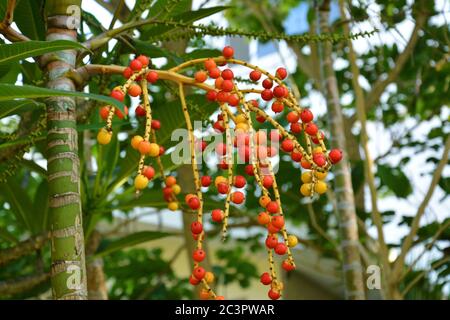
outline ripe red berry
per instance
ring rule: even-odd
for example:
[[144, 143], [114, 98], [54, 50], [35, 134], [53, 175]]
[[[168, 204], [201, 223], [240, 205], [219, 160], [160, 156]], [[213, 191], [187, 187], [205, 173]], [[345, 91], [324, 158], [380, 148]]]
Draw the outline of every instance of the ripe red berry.
[[202, 83], [206, 81], [207, 77], [207, 75], [205, 71], [200, 70], [195, 73], [194, 77], [196, 81]]
[[208, 59], [204, 62], [204, 65], [207, 70], [212, 70], [210, 69], [216, 68], [216, 64], [214, 60], [210, 58]]
[[342, 159], [343, 155], [342, 150], [338, 149], [333, 149], [329, 152], [329, 156], [330, 160], [333, 164], [337, 163]]
[[262, 274], [260, 278], [260, 282], [264, 285], [268, 285], [272, 283], [272, 280], [270, 275], [268, 275], [270, 274], [266, 272]]
[[222, 71], [221, 76], [224, 80], [232, 80], [234, 78], [234, 74], [232, 70], [230, 69], [226, 69]]
[[269, 223], [270, 221], [270, 217], [268, 213], [266, 212], [261, 212], [261, 214], [260, 212], [258, 216], [257, 220], [258, 218], [258, 223], [262, 225], [265, 225]]
[[282, 267], [284, 270], [289, 272], [290, 271], [295, 270], [295, 264], [294, 266], [291, 262], [290, 263], [288, 259], [285, 259], [282, 263]]
[[222, 131], [222, 134], [225, 130], [224, 125], [223, 127], [223, 122], [221, 121], [217, 121], [213, 124], [213, 128], [218, 132], [221, 133]]
[[273, 249], [277, 246], [278, 242], [278, 240], [276, 236], [275, 236], [272, 235], [267, 237], [265, 243], [268, 249]]
[[233, 106], [237, 106], [239, 103], [239, 97], [235, 94], [230, 94], [228, 98], [228, 105]]
[[113, 98], [119, 101], [123, 102], [125, 97], [124, 93], [122, 91], [118, 90], [113, 90], [110, 95]]
[[217, 92], [213, 90], [211, 90], [206, 93], [206, 97], [208, 101], [214, 101], [216, 100]]
[[307, 123], [312, 121], [314, 117], [312, 112], [308, 109], [304, 108], [306, 109], [303, 109], [300, 115], [300, 117], [303, 123]]
[[247, 175], [252, 176], [254, 175], [253, 167], [254, 166], [250, 164], [245, 166], [245, 171]]
[[124, 79], [125, 78], [127, 79], [130, 78], [133, 73], [133, 71], [130, 67], [126, 67], [124, 71], [123, 72]]
[[200, 282], [200, 280], [199, 280], [192, 275], [191, 275], [189, 279], [190, 284], [196, 286], [194, 285], [198, 285]]
[[[115, 109], [115, 114], [119, 119], [123, 119], [124, 117], [124, 115], [120, 109]], [[128, 115], [128, 107], [126, 106], [124, 106], [124, 109], [125, 115]]]
[[227, 183], [223, 182], [222, 182], [217, 185], [217, 189], [220, 194], [227, 194], [229, 189], [229, 187]]
[[257, 115], [259, 116], [256, 116], [256, 120], [260, 123], [264, 123], [266, 120], [267, 119], [263, 116], [261, 115]]
[[271, 223], [270, 222], [267, 226], [268, 232], [271, 234], [275, 234], [279, 232], [280, 230], [281, 229], [276, 227]]
[[279, 212], [279, 207], [277, 202], [275, 201], [271, 201], [267, 204], [266, 209], [270, 214], [274, 214]]
[[311, 164], [305, 159], [304, 158], [301, 160], [301, 164], [302, 168], [306, 169], [310, 169], [311, 168]]
[[225, 58], [228, 59], [232, 58], [234, 54], [234, 50], [231, 46], [227, 46], [223, 48], [222, 53]]
[[142, 105], [138, 105], [135, 110], [135, 112], [136, 116], [140, 116], [141, 117], [146, 115], [146, 113], [145, 109]]
[[273, 90], [273, 95], [278, 98], [282, 98], [285, 97], [287, 91], [286, 91], [284, 87], [280, 86], [276, 86]]
[[287, 246], [283, 243], [278, 243], [274, 249], [274, 250], [278, 255], [282, 255], [286, 254], [287, 250]]
[[143, 172], [142, 172], [145, 177], [147, 177], [147, 179], [151, 180], [154, 176], [155, 175], [155, 171], [153, 167], [151, 166], [146, 166], [143, 168]]
[[142, 91], [141, 87], [137, 84], [133, 84], [129, 87], [128, 92], [128, 94], [133, 97], [137, 97], [141, 95]]
[[189, 207], [193, 210], [196, 210], [200, 208], [200, 201], [197, 196], [194, 196], [189, 199], [188, 203], [187, 203]]
[[[191, 228], [191, 232], [194, 234], [200, 234], [203, 230], [203, 228], [202, 223], [201, 223], [197, 221], [193, 222], [192, 221]], [[191, 201], [193, 199], [192, 197]]]
[[279, 292], [273, 289], [270, 289], [268, 293], [269, 298], [273, 300], [278, 300], [281, 296]]
[[262, 99], [266, 101], [269, 101], [273, 99], [273, 94], [272, 90], [268, 89], [266, 89], [262, 91], [261, 94]]
[[146, 76], [147, 81], [153, 84], [154, 83], [158, 80], [159, 76], [158, 75], [155, 71], [149, 71]]
[[319, 138], [316, 136], [318, 135], [311, 137], [311, 140], [314, 142], [312, 143], [319, 144], [321, 139], [322, 141], [325, 137], [324, 133], [321, 131], [320, 133], [319, 131], [320, 141]]
[[203, 261], [206, 255], [205, 251], [201, 249], [196, 249], [193, 253], [193, 257], [194, 261], [199, 262]]
[[313, 160], [316, 165], [320, 167], [322, 167], [326, 165], [326, 159], [325, 155], [321, 154], [314, 154], [313, 156]]
[[202, 176], [201, 179], [201, 185], [204, 187], [209, 187], [210, 183], [211, 185], [212, 180], [211, 176]]
[[219, 102], [226, 103], [228, 101], [229, 97], [229, 93], [224, 91], [219, 91], [217, 94], [217, 99]]
[[208, 73], [211, 78], [216, 79], [220, 77], [220, 73], [221, 73], [219, 68], [215, 67], [216, 68], [212, 68], [208, 70]]
[[153, 119], [151, 123], [151, 128], [155, 130], [159, 130], [161, 128], [161, 124], [159, 120]]
[[273, 85], [272, 79], [271, 81], [268, 77], [267, 79], [263, 80], [262, 85], [265, 89], [271, 89]]
[[283, 217], [281, 216], [275, 216], [273, 217], [272, 218], [271, 223], [277, 228], [281, 229], [284, 226], [285, 222]]
[[229, 164], [225, 161], [227, 160], [221, 160], [221, 161], [218, 165], [219, 168], [223, 170], [227, 170], [229, 168]]
[[222, 210], [218, 209], [214, 209], [212, 212], [211, 217], [212, 215], [212, 220], [216, 222], [221, 222], [223, 220], [224, 216], [224, 212]]
[[242, 175], [238, 175], [234, 177], [234, 186], [237, 188], [242, 188], [246, 185], [246, 181], [245, 177], [241, 176]]
[[135, 59], [140, 61], [143, 67], [147, 67], [149, 65], [150, 61], [150, 60], [147, 56], [143, 55], [140, 55]]
[[276, 76], [281, 80], [285, 79], [287, 76], [287, 72], [285, 68], [284, 68], [281, 67], [276, 70]]
[[222, 85], [222, 90], [226, 92], [231, 92], [233, 89], [234, 85], [232, 81], [233, 80], [223, 80]]
[[249, 76], [251, 80], [256, 82], [257, 81], [261, 78], [261, 72], [257, 70], [252, 70], [254, 71], [251, 71]]
[[244, 194], [240, 191], [235, 191], [231, 196], [231, 201], [236, 204], [242, 204], [244, 202], [245, 198]]
[[308, 135], [315, 136], [318, 132], [318, 127], [314, 123], [310, 122], [306, 124], [305, 131]]
[[108, 106], [107, 106], [100, 108], [100, 115], [103, 120], [106, 120], [108, 117], [110, 109]]
[[294, 147], [294, 145], [293, 141], [289, 139], [286, 139], [282, 141], [281, 146], [282, 150], [286, 152], [290, 152], [293, 151]]
[[143, 65], [141, 61], [136, 59], [135, 59], [130, 62], [130, 68], [135, 71], [140, 71], [142, 69]]
[[262, 183], [265, 188], [271, 188], [274, 182], [274, 180], [272, 176], [264, 176]]
[[298, 113], [296, 111], [292, 111], [288, 113], [286, 117], [287, 121], [291, 123], [295, 123], [299, 121], [300, 117]]
[[193, 271], [193, 275], [196, 279], [201, 280], [202, 280], [206, 273], [205, 269], [201, 267], [196, 267]]
[[302, 127], [301, 123], [297, 122], [295, 123], [291, 123], [290, 127], [290, 131], [295, 134], [298, 134], [302, 132]]
[[279, 101], [275, 101], [272, 105], [273, 106], [271, 108], [273, 112], [278, 113], [282, 112], [284, 108], [284, 107], [283, 103]]
[[302, 154], [299, 152], [294, 151], [292, 152], [291, 153], [291, 159], [296, 162], [300, 162], [302, 159]]

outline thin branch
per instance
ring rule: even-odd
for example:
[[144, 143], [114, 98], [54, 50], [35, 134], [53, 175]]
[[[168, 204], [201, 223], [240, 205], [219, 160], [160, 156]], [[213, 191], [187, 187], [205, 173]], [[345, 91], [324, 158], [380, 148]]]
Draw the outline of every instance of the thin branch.
[[30, 39], [19, 32], [18, 32], [11, 27], [12, 22], [13, 24], [14, 11], [16, 4], [16, 0], [8, 0], [7, 6], [5, 14], [4, 19], [0, 24], [0, 34], [1, 34], [7, 39], [12, 42], [29, 41]]
[[417, 211], [411, 224], [411, 229], [409, 233], [405, 239], [404, 239], [400, 254], [395, 261], [393, 269], [392, 279], [397, 279], [400, 275], [404, 266], [406, 256], [413, 243], [414, 238], [416, 235], [419, 229], [420, 220], [424, 214], [425, 210], [431, 199], [438, 183], [444, 168], [447, 164], [448, 159], [449, 155], [450, 145], [450, 136], [447, 136], [442, 156], [434, 172], [431, 183], [425, 196]]
[[46, 244], [50, 237], [50, 233], [47, 233], [30, 238], [27, 240], [19, 243], [15, 246], [7, 249], [0, 250], [0, 266], [4, 265], [14, 260], [16, 260], [24, 256], [32, 253], [42, 248]]
[[0, 296], [6, 296], [13, 295], [28, 291], [37, 286], [49, 280], [50, 276], [50, 273], [43, 273], [30, 276], [14, 279], [0, 282]]
[[325, 239], [329, 242], [336, 248], [338, 248], [338, 245], [335, 240], [330, 237], [320, 226], [317, 222], [317, 221], [315, 217], [315, 213], [311, 204], [312, 203], [308, 203], [307, 205], [307, 209], [310, 219], [311, 224], [314, 229]]

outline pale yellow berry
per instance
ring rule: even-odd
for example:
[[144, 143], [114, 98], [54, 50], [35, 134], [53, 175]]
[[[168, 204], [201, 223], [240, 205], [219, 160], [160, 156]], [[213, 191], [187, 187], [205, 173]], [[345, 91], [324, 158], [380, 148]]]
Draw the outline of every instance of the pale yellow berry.
[[172, 211], [174, 211], [178, 210], [178, 203], [176, 202], [170, 202], [168, 205], [168, 209]]
[[300, 191], [303, 196], [311, 196], [312, 194], [312, 184], [310, 183], [306, 183], [301, 186]]
[[327, 172], [323, 172], [315, 171], [314, 174], [316, 178], [320, 180], [324, 180], [326, 177], [327, 176]]
[[303, 172], [301, 176], [301, 181], [304, 183], [310, 183], [312, 180], [312, 172], [310, 171], [305, 171], [307, 172]]
[[133, 137], [131, 141], [131, 145], [134, 149], [138, 150], [140, 142], [144, 141], [143, 137], [139, 135], [137, 135]]
[[215, 278], [213, 273], [208, 271], [208, 272], [205, 273], [204, 279], [205, 279], [207, 283], [211, 283], [213, 282]]
[[112, 136], [112, 132], [111, 132], [104, 128], [101, 128], [98, 133], [97, 136], [97, 140], [99, 144], [105, 145], [110, 143]]
[[241, 123], [246, 123], [246, 117], [242, 114], [240, 114], [235, 117], [235, 122], [236, 124]]
[[176, 195], [178, 195], [181, 191], [181, 187], [177, 184], [174, 185], [170, 188], [172, 188], [172, 192]]
[[298, 244], [298, 240], [296, 236], [294, 235], [289, 235], [287, 241], [288, 239], [288, 246], [290, 247], [294, 247]]
[[149, 181], [148, 178], [141, 174], [140, 174], [136, 176], [134, 182], [135, 187], [137, 190], [141, 190], [147, 187]]
[[158, 156], [160, 152], [160, 148], [158, 144], [154, 143], [150, 143], [150, 147], [149, 150], [148, 155], [152, 157], [156, 157]]
[[313, 154], [319, 153], [323, 153], [323, 149], [319, 146], [315, 147], [313, 150]]
[[223, 176], [218, 176], [215, 178], [215, 182], [214, 183], [216, 187], [217, 187], [219, 183], [227, 183], [228, 181], [228, 179]]
[[236, 132], [240, 131], [243, 132], [247, 132], [249, 129], [249, 127], [247, 123], [237, 123], [236, 126], [235, 130]]
[[318, 181], [317, 181], [314, 187], [314, 190], [319, 194], [324, 194], [327, 190], [327, 184], [324, 182], [320, 180]]

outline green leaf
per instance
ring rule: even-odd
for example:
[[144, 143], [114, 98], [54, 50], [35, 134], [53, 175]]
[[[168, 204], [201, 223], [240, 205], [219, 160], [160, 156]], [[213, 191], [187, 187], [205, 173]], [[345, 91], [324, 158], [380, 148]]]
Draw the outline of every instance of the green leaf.
[[5, 240], [6, 241], [14, 243], [17, 243], [18, 241], [6, 228], [0, 227], [0, 238]]
[[379, 165], [377, 170], [377, 174], [380, 178], [382, 184], [387, 186], [391, 190], [393, 191], [396, 196], [401, 198], [405, 198], [412, 193], [412, 187], [409, 180], [404, 173], [400, 168], [392, 168], [385, 165]]
[[12, 100], [8, 101], [5, 101], [0, 103], [0, 118], [4, 118], [5, 117], [13, 114], [17, 114], [25, 111], [29, 111], [35, 108], [43, 108], [45, 105], [32, 100]]
[[17, 86], [9, 84], [0, 84], [0, 101], [7, 101], [16, 99], [27, 98], [43, 98], [63, 96], [75, 97], [92, 99], [100, 101], [105, 103], [109, 105], [113, 105], [119, 108], [123, 112], [124, 108], [124, 104], [112, 98], [101, 95], [80, 92], [70, 91], [56, 90], [32, 86], [26, 85], [21, 86]]
[[58, 40], [54, 41], [31, 41], [21, 42], [10, 44], [0, 44], [0, 64], [7, 64], [16, 61], [22, 60], [29, 57], [39, 56], [45, 53], [53, 52], [58, 51], [69, 49], [86, 49], [85, 47], [78, 43], [72, 41], [64, 40]]
[[10, 178], [4, 183], [0, 184], [0, 193], [5, 201], [9, 203], [12, 212], [20, 223], [31, 232], [34, 231], [32, 227], [31, 218], [33, 213], [33, 209], [31, 201], [28, 196], [26, 192], [21, 189], [19, 184], [14, 178]]
[[110, 254], [116, 251], [131, 247], [140, 244], [150, 241], [155, 240], [166, 237], [171, 236], [171, 234], [169, 233], [153, 231], [144, 231], [140, 232], [134, 233], [117, 240], [113, 241], [110, 243], [102, 250], [94, 255], [93, 257], [98, 257]]
[[19, 62], [15, 62], [11, 64], [4, 64], [0, 65], [0, 82], [3, 83], [12, 83], [12, 84], [16, 83], [19, 74], [21, 70], [21, 68]]
[[43, 16], [43, 4], [44, 0], [19, 0], [14, 11], [14, 21], [17, 25], [22, 33], [29, 38], [33, 40], [45, 40], [45, 22]]
[[48, 230], [49, 215], [48, 196], [48, 182], [44, 179], [39, 185], [35, 194], [33, 205], [35, 211], [35, 215], [32, 220], [33, 226], [37, 233], [43, 232]]

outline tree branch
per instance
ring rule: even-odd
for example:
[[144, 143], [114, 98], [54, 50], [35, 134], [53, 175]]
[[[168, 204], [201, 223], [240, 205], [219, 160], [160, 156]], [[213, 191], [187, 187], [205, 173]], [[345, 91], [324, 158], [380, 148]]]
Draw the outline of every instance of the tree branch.
[[27, 240], [19, 243], [15, 246], [7, 249], [0, 250], [0, 266], [4, 265], [14, 260], [21, 258], [21, 257], [32, 253], [42, 248], [46, 244], [50, 237], [50, 233], [47, 233], [30, 238]]
[[50, 277], [50, 273], [43, 273], [11, 280], [4, 281], [0, 282], [0, 296], [4, 296], [13, 295], [20, 293], [25, 292], [47, 281]]
[[449, 155], [450, 145], [450, 136], [447, 136], [442, 156], [434, 172], [431, 183], [425, 196], [417, 211], [411, 224], [411, 228], [410, 232], [404, 240], [401, 248], [401, 252], [395, 261], [393, 269], [392, 279], [398, 279], [401, 273], [404, 266], [406, 256], [413, 243], [414, 238], [419, 230], [419, 225], [421, 217], [424, 215], [427, 206], [431, 198], [438, 183], [443, 170], [447, 163]]
[[1, 34], [7, 39], [12, 42], [29, 41], [30, 39], [12, 28], [11, 25], [13, 22], [13, 17], [14, 11], [16, 4], [16, 0], [8, 0], [7, 6], [5, 14], [4, 19], [0, 24], [0, 34]]

